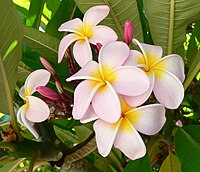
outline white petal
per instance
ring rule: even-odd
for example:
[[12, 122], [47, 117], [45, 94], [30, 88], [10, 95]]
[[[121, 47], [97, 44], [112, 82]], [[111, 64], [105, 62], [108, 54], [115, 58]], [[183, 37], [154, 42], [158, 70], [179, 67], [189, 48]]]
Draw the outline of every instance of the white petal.
[[108, 15], [110, 10], [108, 6], [104, 5], [98, 5], [100, 6], [95, 6], [88, 9], [85, 14], [83, 20], [84, 23], [88, 23], [94, 26], [96, 25], [104, 19]]
[[49, 81], [51, 74], [47, 70], [41, 69], [39, 69], [35, 71], [30, 74], [27, 78], [25, 82], [25, 83], [24, 87], [26, 96], [32, 95], [36, 90], [37, 87], [40, 86], [45, 86]]
[[103, 84], [98, 82], [88, 80], [84, 80], [86, 81], [83, 81], [76, 87], [74, 95], [74, 104], [72, 114], [74, 119], [78, 119], [78, 120], [83, 118], [89, 107], [92, 99], [93, 99], [94, 96], [99, 87]]
[[126, 116], [127, 118], [132, 124], [136, 129], [138, 131], [144, 134], [149, 135], [153, 135], [159, 132], [163, 126], [166, 120], [165, 115], [165, 107], [159, 104], [151, 104], [153, 105], [148, 105], [137, 108], [126, 112]]
[[98, 151], [103, 157], [106, 157], [110, 152], [116, 136], [118, 131], [119, 125], [120, 127], [121, 120], [115, 124], [111, 124], [104, 121], [100, 119], [96, 121], [93, 126], [95, 132], [96, 140]]
[[114, 30], [106, 26], [95, 26], [93, 29], [93, 34], [92, 38], [89, 39], [89, 42], [95, 45], [98, 43], [102, 44], [100, 45], [105, 45], [105, 44], [110, 42], [112, 41], [116, 41], [118, 37], [117, 38], [117, 34], [114, 31]]
[[25, 99], [26, 95], [25, 88], [26, 87], [22, 86], [19, 91], [19, 94], [22, 99]]
[[167, 71], [159, 69], [160, 70], [154, 70], [155, 74], [155, 82], [153, 91], [157, 100], [163, 105], [168, 108], [171, 109], [176, 109], [181, 103], [184, 97], [184, 89], [182, 84], [178, 78], [174, 75], [171, 73]]
[[48, 105], [42, 100], [36, 97], [32, 96], [28, 96], [26, 97], [28, 100], [28, 107], [26, 111], [26, 117], [29, 121], [34, 122], [42, 122], [46, 120], [49, 116], [50, 115], [50, 111]]
[[78, 37], [74, 34], [69, 34], [64, 37], [62, 39], [59, 45], [58, 54], [58, 62], [59, 64], [62, 60], [65, 53], [67, 49], [71, 44], [77, 40], [78, 40]]
[[89, 43], [87, 38], [84, 39], [86, 40], [81, 40], [76, 42], [74, 45], [73, 50], [73, 54], [75, 59], [78, 64], [82, 67], [87, 64], [91, 59], [92, 61], [92, 51]]
[[130, 123], [127, 119], [123, 119], [123, 120], [121, 123], [118, 133], [114, 142], [114, 146], [119, 149], [129, 158], [133, 160], [140, 158], [144, 156], [146, 152], [146, 148], [144, 143], [142, 139], [138, 133], [135, 129]]
[[87, 123], [92, 121], [98, 119], [98, 117], [96, 113], [95, 113], [93, 108], [91, 104], [85, 114], [80, 120], [81, 123]]
[[[136, 50], [131, 50], [129, 56], [126, 61], [125, 61], [123, 65], [126, 66], [138, 66], [139, 64], [143, 64], [144, 66], [145, 62], [144, 57], [142, 53]], [[142, 67], [141, 65], [140, 67]]]

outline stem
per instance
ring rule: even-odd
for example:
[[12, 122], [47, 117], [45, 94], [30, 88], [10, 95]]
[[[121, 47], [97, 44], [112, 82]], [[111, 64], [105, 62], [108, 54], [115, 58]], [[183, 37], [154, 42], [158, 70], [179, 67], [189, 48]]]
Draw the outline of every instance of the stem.
[[174, 0], [171, 0], [170, 5], [170, 20], [169, 27], [168, 42], [168, 49], [167, 54], [172, 54], [173, 42], [174, 31], [173, 33], [174, 26], [174, 3], [175, 5]]
[[5, 148], [12, 152], [13, 152], [17, 151], [17, 147], [14, 143], [10, 142], [2, 142], [4, 141], [0, 142], [0, 148]]

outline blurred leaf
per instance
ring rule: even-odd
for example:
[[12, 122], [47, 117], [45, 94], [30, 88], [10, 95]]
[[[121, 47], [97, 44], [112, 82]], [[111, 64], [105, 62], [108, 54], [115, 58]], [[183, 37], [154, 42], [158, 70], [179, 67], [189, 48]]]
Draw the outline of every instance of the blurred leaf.
[[178, 159], [174, 154], [170, 152], [169, 154], [162, 164], [160, 169], [159, 172], [181, 172], [181, 167], [180, 163]]
[[48, 9], [52, 12], [52, 17], [54, 15], [59, 6], [61, 2], [60, 0], [46, 0], [46, 5]]
[[115, 0], [86, 0], [88, 1], [82, 0], [75, 0], [75, 1], [82, 12], [85, 13], [87, 9], [88, 9], [93, 6], [98, 5], [103, 5], [101, 4], [108, 5], [110, 8], [110, 13], [108, 17], [104, 20], [103, 20], [102, 24], [106, 25], [110, 27], [115, 30], [118, 35], [119, 39], [119, 40], [123, 40], [123, 27], [126, 20], [131, 20], [134, 26], [134, 33], [135, 33], [134, 37], [141, 41], [143, 41], [142, 27], [141, 26], [139, 14], [138, 10], [137, 1], [135, 0], [120, 0], [116, 2]]
[[20, 158], [20, 159], [15, 160], [11, 162], [9, 162], [3, 165], [0, 169], [0, 171], [5, 172], [11, 172], [15, 170], [16, 170], [16, 169], [20, 163], [24, 160], [24, 158]]
[[30, 4], [29, 12], [28, 17], [26, 21], [26, 25], [31, 27], [38, 28], [39, 28], [42, 14], [43, 9], [45, 1], [46, 0], [36, 0], [38, 1], [32, 0]]
[[80, 141], [82, 141], [86, 140], [89, 136], [90, 135], [91, 135], [93, 131], [86, 127], [87, 126], [81, 125], [79, 126], [74, 126], [76, 134], [78, 137]]
[[200, 5], [199, 0], [189, 0], [191, 1], [185, 0], [161, 0], [163, 1], [154, 0], [148, 1], [150, 0], [144, 0], [143, 3], [144, 3], [144, 7], [147, 17], [149, 23], [150, 29], [155, 46], [156, 45], [161, 45], [164, 51], [164, 55], [175, 53], [182, 55], [183, 55], [183, 42], [185, 41], [186, 29], [189, 24], [200, 19], [200, 12], [199, 7]]
[[182, 172], [199, 172], [200, 170], [200, 165], [199, 167], [200, 161], [200, 136], [199, 132], [200, 130], [200, 126], [198, 125], [192, 125], [190, 126], [185, 126], [179, 129], [176, 134], [175, 137], [175, 148], [176, 154], [179, 159], [181, 163], [181, 168]]
[[17, 81], [19, 82], [23, 82], [24, 83], [29, 74], [33, 71], [22, 62], [20, 62], [18, 68], [18, 72]]
[[1, 60], [0, 58], [0, 95], [1, 99], [0, 104], [0, 112], [2, 112], [6, 114], [10, 114], [11, 107], [13, 110], [12, 99], [16, 83], [17, 75], [17, 67], [19, 62], [21, 58], [21, 50], [22, 30], [22, 26], [21, 21], [16, 10], [12, 1], [8, 0], [6, 1], [0, 0], [0, 3], [3, 8], [1, 8], [0, 13], [0, 21], [1, 25], [0, 30], [0, 54], [2, 58]]
[[136, 171], [137, 172], [152, 172], [151, 167], [151, 166], [148, 155], [146, 154], [145, 156], [139, 159], [133, 161], [129, 161], [129, 162], [126, 167], [125, 166], [124, 172]]

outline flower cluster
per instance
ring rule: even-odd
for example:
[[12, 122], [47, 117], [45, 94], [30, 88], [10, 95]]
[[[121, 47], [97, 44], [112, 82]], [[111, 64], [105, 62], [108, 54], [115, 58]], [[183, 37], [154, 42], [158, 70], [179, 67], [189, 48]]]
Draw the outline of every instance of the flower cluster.
[[[73, 54], [74, 58], [81, 68], [81, 69], [65, 80], [69, 82], [77, 80], [82, 80], [77, 86], [74, 93], [74, 100], [72, 112], [73, 119], [78, 120], [85, 123], [96, 120], [93, 126], [95, 133], [96, 141], [99, 153], [104, 157], [108, 155], [113, 146], [119, 149], [128, 157], [133, 160], [144, 156], [146, 152], [146, 148], [144, 143], [138, 132], [148, 135], [153, 135], [159, 132], [162, 128], [166, 120], [165, 115], [165, 107], [171, 109], [176, 109], [181, 103], [184, 96], [184, 92], [182, 83], [184, 80], [184, 64], [182, 59], [179, 55], [173, 54], [162, 57], [162, 48], [159, 46], [144, 44], [133, 38], [133, 28], [130, 21], [125, 22], [124, 35], [124, 42], [118, 41], [117, 34], [109, 27], [97, 24], [101, 22], [109, 13], [109, 6], [101, 5], [90, 8], [85, 14], [82, 21], [78, 18], [68, 21], [60, 26], [59, 31], [64, 31], [71, 32], [62, 39], [59, 46], [58, 55], [58, 62], [60, 62], [71, 44], [74, 43], [73, 48]], [[30, 95], [37, 89], [43, 95], [52, 99], [58, 100], [59, 98], [56, 94], [45, 87], [51, 75], [45, 70], [39, 70], [34, 72], [28, 77], [24, 87], [20, 91], [21, 97], [25, 100], [26, 104], [20, 108], [17, 115], [19, 122], [30, 130], [36, 138], [38, 137], [32, 127], [34, 123], [44, 121], [48, 116], [48, 107], [40, 100]], [[154, 104], [148, 104], [148, 100], [153, 92], [158, 103]], [[131, 50], [128, 45], [132, 43], [139, 47], [141, 51]], [[92, 54], [92, 47], [96, 47], [98, 58], [94, 60]], [[141, 106], [144, 102], [147, 105]], [[55, 75], [54, 70], [51, 74]]]

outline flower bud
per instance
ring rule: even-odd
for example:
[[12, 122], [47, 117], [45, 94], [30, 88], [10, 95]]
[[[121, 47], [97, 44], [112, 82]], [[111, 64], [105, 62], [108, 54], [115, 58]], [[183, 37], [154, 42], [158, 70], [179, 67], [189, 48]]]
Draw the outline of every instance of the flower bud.
[[96, 46], [98, 50], [99, 52], [102, 46], [102, 44], [98, 43], [97, 42]]
[[45, 58], [41, 57], [40, 56], [40, 60], [44, 67], [54, 76], [56, 75], [56, 73], [52, 66]]
[[124, 28], [124, 42], [128, 45], [132, 42], [134, 31], [134, 29], [131, 21], [127, 20], [125, 23]]
[[39, 93], [45, 97], [50, 99], [53, 100], [59, 100], [60, 98], [60, 96], [53, 90], [47, 87], [43, 86], [38, 86], [36, 89]]

